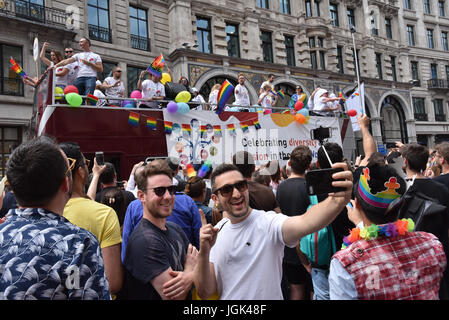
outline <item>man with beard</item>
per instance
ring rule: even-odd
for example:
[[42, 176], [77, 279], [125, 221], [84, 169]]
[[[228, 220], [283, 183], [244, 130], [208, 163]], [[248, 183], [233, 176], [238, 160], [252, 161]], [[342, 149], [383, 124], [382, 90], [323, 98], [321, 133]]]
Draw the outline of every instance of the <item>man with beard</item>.
[[89, 162], [82, 153], [78, 144], [71, 142], [63, 142], [59, 145], [67, 156], [76, 160], [75, 166], [70, 170], [73, 178], [73, 189], [71, 197], [65, 206], [63, 216], [75, 225], [93, 233], [99, 241], [104, 261], [104, 266], [109, 283], [109, 287], [112, 294], [116, 293], [120, 290], [123, 280], [123, 274], [120, 256], [121, 242], [122, 241], [118, 216], [112, 208], [92, 200], [86, 196], [85, 190], [87, 185], [89, 172], [88, 167]]
[[281, 214], [252, 209], [249, 205], [248, 183], [235, 165], [223, 164], [217, 167], [212, 174], [213, 200], [220, 205], [227, 215], [214, 228], [210, 223], [200, 229], [200, 248], [194, 281], [196, 290], [202, 299], [209, 298], [216, 290], [221, 300], [282, 300], [281, 280], [282, 276], [282, 260], [284, 252], [284, 246], [294, 248], [301, 237], [319, 230], [330, 223], [348, 202], [350, 198], [352, 189], [352, 173], [348, 171], [346, 163], [333, 164], [334, 168], [342, 168], [346, 171], [334, 173], [333, 179], [343, 179], [331, 182], [334, 187], [343, 187], [344, 191], [332, 194], [327, 199], [308, 210], [305, 214], [291, 217]]

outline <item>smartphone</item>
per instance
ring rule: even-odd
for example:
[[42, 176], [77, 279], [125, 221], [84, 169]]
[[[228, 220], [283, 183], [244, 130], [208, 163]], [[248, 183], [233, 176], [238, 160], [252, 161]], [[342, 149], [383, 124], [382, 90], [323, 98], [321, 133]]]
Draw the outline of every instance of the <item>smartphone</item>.
[[122, 188], [124, 187], [124, 182], [122, 181], [117, 181], [117, 187]]
[[313, 195], [326, 194], [336, 192], [343, 191], [346, 189], [339, 187], [333, 187], [332, 184], [333, 181], [337, 181], [332, 179], [332, 175], [337, 172], [343, 171], [343, 168], [328, 168], [326, 169], [321, 169], [308, 171], [306, 174], [306, 185], [309, 195]]
[[104, 165], [104, 153], [101, 151], [97, 152], [95, 152], [95, 156], [97, 164], [100, 166]]
[[388, 149], [393, 148], [397, 148], [396, 143], [392, 142], [394, 143], [388, 142], [386, 144], [386, 148]]
[[317, 140], [321, 141], [325, 139], [327, 139], [331, 137], [331, 132], [329, 127], [318, 127], [320, 128], [312, 129], [310, 133], [312, 141], [313, 140]]

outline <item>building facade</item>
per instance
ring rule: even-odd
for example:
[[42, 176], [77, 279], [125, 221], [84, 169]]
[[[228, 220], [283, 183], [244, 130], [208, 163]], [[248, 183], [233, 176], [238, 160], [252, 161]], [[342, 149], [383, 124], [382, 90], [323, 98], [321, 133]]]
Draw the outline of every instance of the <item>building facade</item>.
[[[160, 53], [164, 55], [167, 67], [171, 69], [175, 82], [183, 75], [207, 98], [213, 85], [227, 79], [235, 84], [239, 73], [243, 73], [247, 79], [246, 83], [252, 104], [256, 104], [261, 83], [265, 81], [270, 73], [275, 74], [275, 88], [284, 90], [288, 97], [278, 105], [285, 105], [298, 84], [309, 94], [319, 86], [334, 92], [352, 93], [357, 83], [355, 57], [357, 57], [360, 76], [365, 85], [366, 110], [371, 118], [372, 133], [378, 143], [418, 141], [432, 147], [440, 141], [449, 140], [448, 106], [449, 96], [449, 53], [447, 36], [449, 32], [449, 1], [429, 0], [319, 0], [165, 0], [95, 0], [79, 1], [57, 0], [0, 0], [0, 55], [2, 63], [0, 67], [0, 122], [2, 169], [11, 150], [34, 132], [29, 124], [33, 114], [33, 88], [24, 85], [9, 68], [9, 56], [13, 57], [30, 76], [44, 72], [44, 66], [33, 61], [33, 40], [37, 35], [41, 47], [44, 41], [50, 42], [50, 47], [63, 52], [65, 47], [71, 47], [79, 52], [78, 39], [88, 36], [92, 43], [92, 50], [102, 57], [105, 71], [97, 76], [102, 81], [117, 64], [123, 71], [122, 77], [128, 92], [136, 89], [138, 76]], [[355, 26], [355, 33], [351, 33], [350, 25]], [[356, 49], [354, 53], [353, 35]]]

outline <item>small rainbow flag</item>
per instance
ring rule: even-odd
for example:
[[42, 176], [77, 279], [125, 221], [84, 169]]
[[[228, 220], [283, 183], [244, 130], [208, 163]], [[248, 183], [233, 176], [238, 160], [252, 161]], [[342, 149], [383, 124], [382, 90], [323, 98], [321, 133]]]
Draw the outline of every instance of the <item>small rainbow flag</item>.
[[146, 124], [149, 129], [156, 130], [157, 126], [157, 123], [156, 118], [151, 117], [147, 117], [147, 119]]
[[184, 137], [190, 137], [191, 133], [191, 128], [190, 124], [182, 124], [182, 132]]
[[24, 71], [20, 66], [20, 65], [16, 63], [14, 59], [11, 56], [10, 61], [11, 65], [12, 63], [11, 69], [17, 74], [25, 78], [28, 78], [27, 74]]
[[228, 133], [229, 131], [231, 135], [232, 133], [234, 136], [236, 132], [235, 129], [235, 125], [233, 124], [227, 124]]
[[196, 172], [192, 164], [191, 165], [190, 163], [186, 165], [186, 169], [188, 177], [189, 178], [196, 176], [197, 173]]
[[213, 128], [214, 132], [214, 136], [217, 137], [222, 137], [222, 135], [221, 126], [219, 125], [214, 125]]
[[130, 112], [128, 122], [131, 125], [135, 127], [138, 127], [139, 122], [140, 118], [140, 113]]
[[161, 53], [152, 63], [151, 65], [147, 67], [147, 71], [152, 74], [158, 77], [160, 77], [162, 76], [162, 72], [165, 64], [165, 60], [162, 55]]
[[171, 134], [173, 129], [173, 122], [165, 121], [164, 122], [164, 130], [166, 134]]
[[99, 99], [99, 98], [91, 94], [88, 94], [87, 99], [88, 97], [89, 102], [90, 102], [94, 105], [96, 105]]
[[243, 122], [241, 122], [240, 125], [243, 132], [243, 133], [247, 132], [249, 128], [248, 129], [248, 124], [247, 124]]
[[217, 100], [217, 109], [216, 113], [218, 114], [222, 113], [229, 98], [232, 94], [234, 90], [234, 88], [231, 83], [227, 80], [225, 80], [222, 85], [218, 93]]
[[348, 97], [341, 91], [339, 91], [338, 97], [341, 99], [346, 100]]
[[257, 130], [261, 129], [261, 128], [260, 124], [258, 120], [253, 120], [253, 124]]
[[207, 137], [207, 126], [205, 125], [201, 125], [200, 128], [200, 137], [203, 138]]
[[277, 92], [277, 94], [280, 98], [284, 99], [285, 98], [285, 94], [283, 90], [281, 90]]

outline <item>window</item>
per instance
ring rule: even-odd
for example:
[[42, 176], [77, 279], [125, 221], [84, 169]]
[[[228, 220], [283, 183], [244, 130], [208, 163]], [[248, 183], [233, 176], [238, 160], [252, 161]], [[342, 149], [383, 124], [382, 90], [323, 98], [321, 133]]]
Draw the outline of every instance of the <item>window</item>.
[[133, 92], [131, 91], [137, 90], [137, 85], [139, 76], [141, 72], [146, 70], [146, 67], [139, 67], [127, 66], [127, 84], [128, 92]]
[[[10, 2], [15, 2], [15, 12], [16, 16], [27, 19], [45, 23], [46, 16], [45, 13], [44, 0], [19, 0], [21, 1], [15, 0]], [[2, 5], [5, 5], [4, 1]], [[9, 5], [12, 6], [12, 4]]]
[[445, 1], [438, 1], [438, 6], [439, 16], [444, 17], [445, 17]]
[[260, 8], [269, 9], [268, 2], [268, 0], [257, 0], [257, 6]]
[[332, 21], [332, 25], [336, 27], [340, 26], [339, 25], [338, 12], [338, 4], [330, 3], [330, 16]]
[[325, 52], [323, 51], [319, 51], [320, 59], [320, 66], [322, 70], [325, 70], [326, 69], [325, 60]]
[[382, 54], [380, 53], [376, 53], [376, 65], [378, 76], [379, 79], [383, 79], [382, 70]]
[[286, 14], [291, 14], [290, 4], [290, 0], [280, 0], [280, 5], [281, 13]]
[[227, 42], [228, 56], [233, 57], [240, 57], [239, 40], [239, 36], [238, 25], [226, 23], [226, 38]]
[[443, 32], [441, 33], [442, 43], [442, 47], [444, 51], [449, 51], [448, 38], [448, 34], [447, 32]]
[[418, 62], [416, 61], [411, 61], [411, 75], [413, 80], [420, 80], [419, 77], [419, 69]]
[[315, 41], [315, 37], [310, 37], [309, 40], [309, 47], [311, 48], [315, 48], [316, 46]]
[[447, 66], [445, 67], [446, 75], [446, 81], [448, 81], [449, 83], [449, 66]]
[[295, 58], [294, 39], [294, 36], [291, 36], [285, 35], [285, 41], [287, 65], [291, 66], [295, 66], [296, 65]]
[[[5, 174], [6, 164], [10, 156], [14, 149], [22, 143], [22, 131], [20, 127], [0, 127], [0, 150], [1, 160], [0, 175], [2, 178]], [[16, 60], [17, 64], [19, 62]]]
[[99, 79], [102, 83], [106, 77], [111, 77], [113, 68], [117, 66], [117, 64], [113, 62], [107, 62], [103, 61], [103, 71], [102, 73], [98, 73], [98, 81]]
[[0, 95], [24, 96], [24, 85], [22, 81], [21, 76], [17, 75], [11, 68], [10, 58], [13, 57], [17, 64], [24, 68], [23, 64], [22, 49], [21, 47], [0, 44], [0, 58], [1, 62], [0, 67]]
[[434, 79], [438, 79], [438, 71], [437, 73], [438, 68], [437, 64], [432, 64], [430, 65], [431, 73], [431, 78]]
[[434, 49], [433, 31], [432, 29], [431, 29], [427, 29], [427, 38], [428, 48], [433, 49]]
[[320, 2], [319, 0], [315, 0], [314, 2], [315, 6], [315, 12], [317, 17], [320, 17]]
[[424, 13], [426, 14], [430, 14], [431, 9], [430, 6], [430, 0], [426, 0], [422, 1], [424, 2]]
[[130, 27], [131, 43], [131, 47], [134, 48], [147, 51], [150, 51], [150, 40], [148, 37], [148, 29], [147, 12], [146, 10], [130, 6], [130, 21], [129, 19]]
[[343, 51], [343, 47], [341, 46], [337, 46], [337, 65], [338, 73], [343, 74], [344, 74], [344, 68]]
[[428, 120], [427, 115], [425, 108], [425, 100], [424, 98], [414, 97], [411, 99], [413, 100], [414, 116], [416, 120], [421, 121], [426, 121]]
[[324, 48], [324, 39], [319, 37], [318, 40], [318, 45], [320, 48]]
[[263, 59], [265, 62], [269, 62], [273, 63], [273, 58], [272, 41], [272, 37], [271, 32], [263, 31], [261, 33], [262, 47], [263, 55]]
[[317, 60], [317, 56], [316, 51], [311, 51], [310, 53], [311, 67], [312, 69], [317, 70], [318, 68]]
[[433, 102], [435, 114], [435, 121], [446, 121], [446, 118], [445, 113], [443, 107], [443, 100], [441, 99], [434, 99]]
[[411, 46], [415, 46], [415, 41], [414, 30], [414, 26], [407, 25], [407, 26], [406, 30], [407, 28], [408, 44]]
[[389, 39], [393, 39], [392, 30], [391, 19], [389, 18], [385, 18], [386, 37]]
[[397, 81], [396, 64], [395, 56], [390, 56], [390, 60], [392, 72], [392, 77], [393, 81]]
[[197, 28], [198, 50], [202, 52], [208, 53], [212, 53], [211, 31], [210, 19], [205, 18], [197, 17], [196, 24]]
[[374, 16], [371, 16], [371, 31], [372, 35], [378, 36], [379, 35], [379, 31], [376, 27], [376, 20]]
[[89, 38], [95, 40], [111, 43], [112, 42], [110, 26], [109, 21], [109, 8], [107, 0], [88, 0], [88, 20]]
[[354, 9], [352, 8], [348, 8], [347, 11], [348, 22], [348, 26], [350, 29], [351, 25], [355, 27], [356, 26], [355, 21], [355, 16]]
[[412, 9], [411, 0], [404, 0], [404, 8], [410, 10]]
[[305, 1], [306, 15], [306, 17], [312, 17], [313, 13], [312, 15], [312, 6], [311, 1]]

